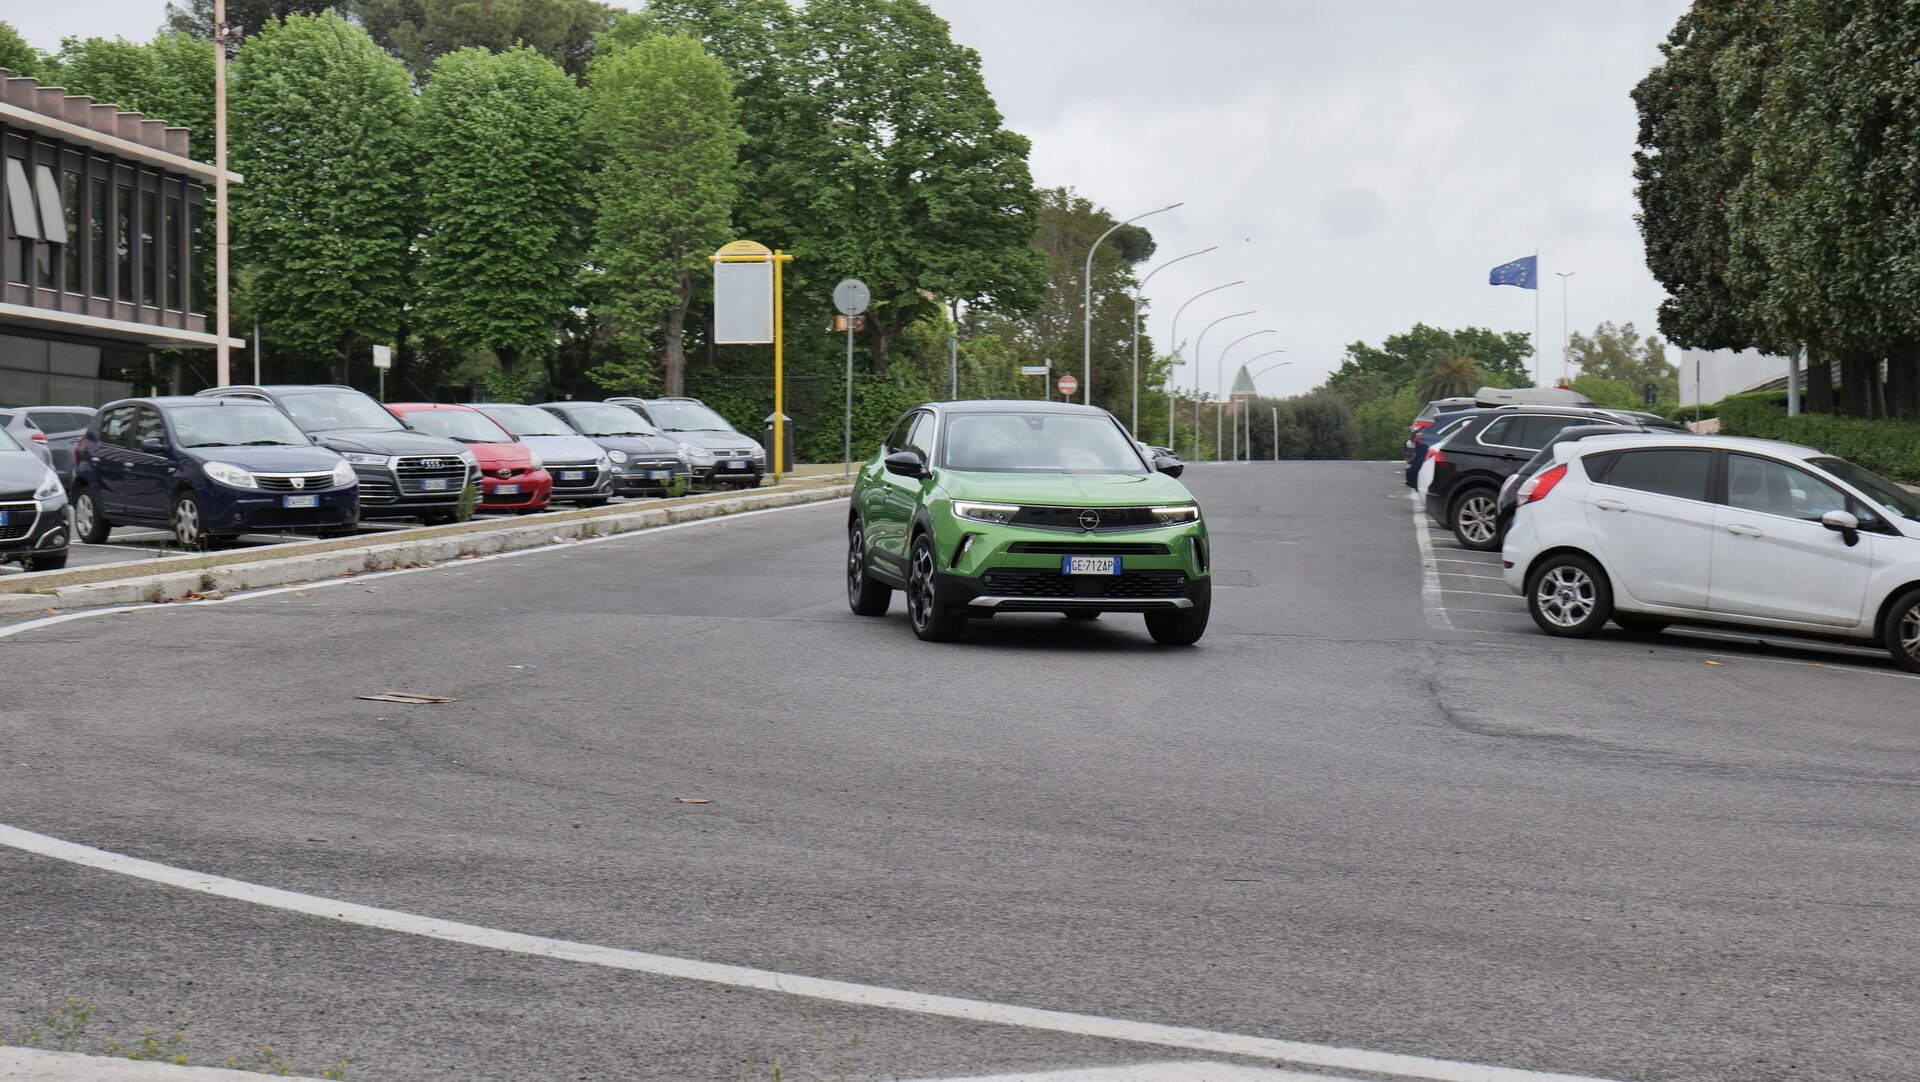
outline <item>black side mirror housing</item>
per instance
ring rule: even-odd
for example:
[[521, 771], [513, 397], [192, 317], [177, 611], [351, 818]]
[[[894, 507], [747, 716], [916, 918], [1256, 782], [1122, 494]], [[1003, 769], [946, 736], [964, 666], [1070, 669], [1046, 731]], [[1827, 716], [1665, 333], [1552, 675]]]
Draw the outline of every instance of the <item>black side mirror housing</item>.
[[1153, 463], [1155, 469], [1172, 477], [1178, 478], [1184, 471], [1184, 462], [1177, 458], [1166, 456], [1155, 456]]
[[148, 437], [141, 442], [141, 450], [151, 453], [164, 453], [165, 449], [165, 444], [163, 440], [157, 437]]
[[886, 456], [883, 463], [888, 473], [913, 478], [923, 478], [929, 475], [925, 461], [917, 451], [908, 449], [894, 452]]

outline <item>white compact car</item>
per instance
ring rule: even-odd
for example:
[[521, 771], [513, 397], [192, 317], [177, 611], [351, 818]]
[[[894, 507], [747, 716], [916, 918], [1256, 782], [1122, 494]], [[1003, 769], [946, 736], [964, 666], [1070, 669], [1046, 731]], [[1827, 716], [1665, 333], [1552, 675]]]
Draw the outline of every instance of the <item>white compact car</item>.
[[1506, 584], [1525, 597], [1534, 620], [1547, 634], [1589, 636], [1610, 619], [1629, 632], [1653, 633], [1679, 622], [1725, 625], [1883, 645], [1905, 669], [1920, 671], [1920, 497], [1868, 470], [1810, 448], [1764, 440], [1716, 436], [1627, 434], [1594, 437], [1556, 447], [1557, 462], [1525, 481], [1502, 554]]

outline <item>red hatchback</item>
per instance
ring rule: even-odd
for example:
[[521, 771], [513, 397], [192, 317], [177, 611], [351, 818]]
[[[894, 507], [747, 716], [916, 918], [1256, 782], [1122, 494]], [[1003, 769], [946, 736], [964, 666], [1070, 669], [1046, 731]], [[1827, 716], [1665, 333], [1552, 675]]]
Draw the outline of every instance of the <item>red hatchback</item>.
[[505, 512], [531, 512], [547, 509], [551, 499], [552, 480], [537, 454], [483, 413], [463, 405], [420, 403], [389, 403], [386, 408], [412, 430], [456, 440], [466, 446], [478, 460], [481, 488], [478, 510]]

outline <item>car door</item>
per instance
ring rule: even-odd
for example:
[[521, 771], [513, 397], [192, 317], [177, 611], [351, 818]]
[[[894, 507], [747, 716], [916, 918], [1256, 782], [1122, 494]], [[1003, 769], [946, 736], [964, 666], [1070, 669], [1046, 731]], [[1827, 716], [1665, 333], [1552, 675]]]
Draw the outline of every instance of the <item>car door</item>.
[[128, 405], [108, 409], [100, 418], [99, 439], [87, 441], [82, 453], [87, 462], [89, 476], [99, 510], [108, 516], [123, 515], [126, 503], [127, 469], [130, 452], [127, 445], [134, 429], [135, 406]]
[[1715, 506], [1709, 501], [1713, 453], [1707, 450], [1656, 447], [1585, 456], [1581, 461], [1593, 483], [1583, 490], [1588, 525], [1612, 578], [1615, 592], [1654, 605], [1697, 610], [1707, 609], [1712, 564]]
[[[894, 474], [884, 469], [884, 455], [873, 490], [876, 494], [875, 507], [869, 520], [869, 536], [876, 553], [891, 566], [904, 575], [907, 566], [906, 539], [914, 515], [930, 480]], [[891, 445], [885, 454], [907, 450], [916, 451], [926, 463], [931, 464], [934, 422], [932, 414], [923, 410], [914, 412], [904, 421], [904, 432], [897, 447]]]
[[[129, 444], [123, 496], [127, 515], [132, 518], [154, 521], [165, 521], [172, 488], [177, 474], [170, 442], [160, 415], [154, 407], [141, 404], [136, 410], [132, 435]], [[160, 440], [160, 450], [147, 450], [147, 440]]]
[[1872, 533], [1857, 533], [1855, 545], [1821, 523], [1821, 516], [1831, 510], [1862, 510], [1843, 491], [1800, 467], [1758, 455], [1730, 452], [1725, 455], [1725, 502], [1716, 508], [1710, 608], [1727, 615], [1792, 621], [1833, 628], [1856, 627], [1862, 620], [1875, 543]]

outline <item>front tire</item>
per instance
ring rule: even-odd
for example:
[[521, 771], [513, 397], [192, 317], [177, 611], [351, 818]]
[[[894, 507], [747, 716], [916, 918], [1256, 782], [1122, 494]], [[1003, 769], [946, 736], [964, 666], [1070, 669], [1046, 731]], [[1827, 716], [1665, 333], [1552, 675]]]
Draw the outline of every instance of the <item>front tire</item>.
[[1564, 552], [1549, 556], [1536, 567], [1529, 577], [1526, 594], [1529, 611], [1537, 625], [1548, 634], [1563, 637], [1585, 637], [1594, 634], [1612, 615], [1611, 592], [1605, 575], [1593, 561], [1582, 555]]
[[1455, 539], [1462, 547], [1475, 551], [1490, 551], [1498, 545], [1499, 537], [1496, 492], [1482, 487], [1475, 487], [1455, 497], [1449, 509], [1448, 521]]
[[1898, 666], [1909, 671], [1920, 672], [1920, 588], [1915, 588], [1900, 596], [1888, 610], [1881, 629], [1883, 643]]
[[1193, 609], [1150, 612], [1144, 617], [1148, 632], [1156, 642], [1163, 645], [1186, 646], [1195, 644], [1205, 632], [1210, 614], [1210, 598], [1196, 604]]
[[907, 593], [908, 613], [914, 633], [925, 642], [953, 642], [962, 636], [966, 623], [966, 615], [950, 613], [938, 602], [935, 589], [935, 560], [933, 548], [928, 534], [917, 534], [912, 543]]
[[105, 543], [112, 527], [100, 511], [97, 498], [89, 487], [81, 486], [75, 493], [72, 507], [74, 534], [83, 543], [95, 545]]
[[188, 550], [206, 549], [210, 546], [211, 536], [207, 529], [203, 507], [195, 494], [190, 491], [182, 491], [175, 496], [169, 519], [170, 525], [181, 548]]
[[877, 581], [867, 572], [863, 525], [857, 521], [850, 525], [846, 575], [848, 599], [851, 611], [855, 614], [865, 616], [881, 616], [888, 611], [892, 589]]
[[1643, 637], [1652, 637], [1666, 630], [1670, 625], [1669, 621], [1637, 615], [1615, 613], [1612, 618], [1613, 622], [1628, 634]]

